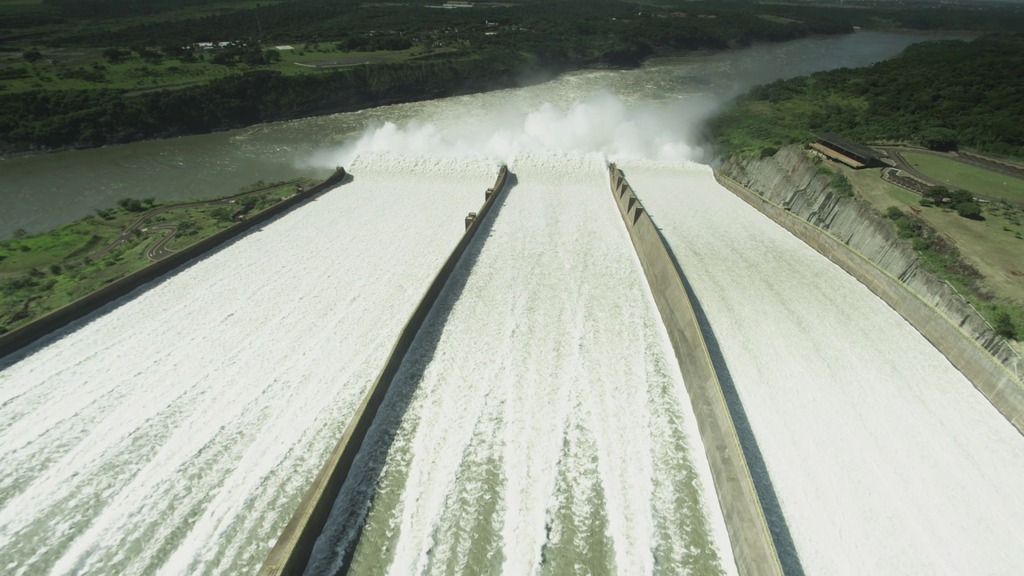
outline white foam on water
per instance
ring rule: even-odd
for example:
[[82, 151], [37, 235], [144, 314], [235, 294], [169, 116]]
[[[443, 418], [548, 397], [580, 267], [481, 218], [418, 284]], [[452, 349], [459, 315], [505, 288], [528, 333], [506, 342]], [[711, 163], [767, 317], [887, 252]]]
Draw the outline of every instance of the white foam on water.
[[810, 574], [1015, 573], [1024, 565], [1024, 493], [1019, 490], [1024, 472], [1024, 439], [969, 381], [897, 313], [849, 275], [718, 184], [707, 166], [625, 161], [620, 167], [671, 245], [709, 321], [757, 441], [804, 570]]
[[388, 121], [370, 126], [361, 134], [339, 147], [319, 151], [309, 161], [314, 166], [346, 165], [351, 158], [370, 151], [387, 151], [431, 156], [456, 157], [483, 155], [510, 164], [518, 154], [563, 153], [593, 153], [612, 158], [650, 158], [673, 160], [697, 159], [706, 155], [698, 131], [702, 120], [709, 116], [718, 105], [710, 100], [692, 96], [686, 99], [660, 103], [630, 102], [606, 90], [598, 90], [567, 104], [518, 102], [514, 99], [476, 116], [469, 122], [462, 116], [400, 122]]
[[[386, 570], [393, 574], [439, 573], [448, 565], [465, 566], [473, 546], [450, 538], [458, 529], [443, 522], [472, 517], [472, 510], [453, 514], [446, 509], [462, 495], [479, 489], [465, 484], [474, 474], [465, 468], [467, 455], [482, 450], [500, 461], [500, 486], [481, 493], [500, 500], [501, 572], [515, 575], [540, 571], [556, 518], [574, 518], [598, 508], [603, 519], [579, 517], [581, 524], [601, 520], [608, 533], [575, 540], [569, 547], [569, 564], [642, 574], [654, 573], [655, 523], [706, 525], [717, 510], [700, 506], [691, 507], [697, 518], [666, 518], [655, 502], [654, 467], [657, 439], [652, 438], [652, 413], [667, 404], [651, 402], [652, 388], [667, 378], [681, 390], [681, 378], [631, 244], [608, 187], [607, 168], [602, 154], [518, 154], [510, 168], [517, 181], [504, 199], [470, 268], [459, 293], [446, 292], [429, 322], [409, 357], [427, 357], [421, 373], [413, 373], [407, 362], [395, 385], [416, 387], [383, 470], [383, 483], [402, 486], [399, 495], [375, 499], [364, 533], [385, 534], [386, 545], [375, 539], [372, 549], [356, 549], [353, 569], [366, 565], [361, 553], [376, 558], [394, 551]], [[696, 542], [678, 541], [677, 558], [695, 557], [694, 550], [714, 557], [701, 568], [718, 571], [718, 551]], [[328, 545], [330, 534], [318, 544], [317, 570], [325, 570], [351, 543]], [[557, 492], [559, 474], [568, 475], [562, 486], [588, 488], [578, 495]], [[612, 565], [588, 555], [604, 547], [610, 548]], [[670, 403], [672, 419], [693, 420], [678, 404]], [[324, 534], [342, 529], [340, 515]], [[690, 468], [689, 462], [675, 461], [677, 471]], [[698, 449], [689, 454], [699, 460], [704, 454]], [[500, 410], [500, 418], [482, 417]], [[663, 367], [652, 376], [650, 365]], [[713, 494], [711, 483], [701, 488]]]
[[0, 549], [4, 549], [4, 571], [11, 574], [72, 573], [164, 574], [251, 573], [257, 568], [376, 374], [395, 337], [433, 276], [463, 233], [465, 212], [478, 208], [498, 171], [493, 160], [460, 158], [458, 162], [369, 152], [352, 163], [353, 181], [316, 199], [72, 327], [0, 370]]

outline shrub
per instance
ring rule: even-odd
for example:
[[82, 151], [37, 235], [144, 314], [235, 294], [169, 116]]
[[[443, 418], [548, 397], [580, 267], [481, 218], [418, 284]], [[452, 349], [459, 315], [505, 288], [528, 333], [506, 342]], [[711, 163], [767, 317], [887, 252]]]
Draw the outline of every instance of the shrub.
[[926, 207], [931, 207], [935, 205], [935, 201], [931, 198], [925, 196], [920, 198], [919, 205]]
[[996, 314], [993, 327], [998, 335], [1008, 339], [1015, 339], [1016, 335], [1016, 329], [1010, 315], [1005, 310], [1001, 310]]
[[142, 202], [137, 199], [131, 198], [124, 198], [118, 201], [118, 205], [122, 208], [129, 212], [140, 212], [146, 210]]
[[976, 202], [971, 201], [969, 202], [963, 202], [956, 205], [956, 210], [959, 215], [966, 218], [976, 220], [983, 220], [981, 205]]
[[956, 132], [947, 128], [935, 127], [924, 129], [917, 138], [921, 145], [933, 150], [948, 151], [957, 149], [958, 141]]

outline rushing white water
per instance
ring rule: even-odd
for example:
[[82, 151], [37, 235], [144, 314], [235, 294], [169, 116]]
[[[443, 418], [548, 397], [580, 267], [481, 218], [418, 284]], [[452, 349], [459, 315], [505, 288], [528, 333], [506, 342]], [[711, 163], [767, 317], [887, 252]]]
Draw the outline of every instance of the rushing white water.
[[899, 315], [850, 276], [716, 183], [707, 166], [625, 162], [620, 167], [671, 245], [706, 314], [764, 460], [803, 567], [807, 574], [1012, 574], [1024, 567], [1024, 491], [1024, 439], [969, 381]]
[[[340, 500], [308, 573], [336, 572], [353, 547], [352, 574], [545, 573], [709, 574], [735, 570], [727, 537], [678, 367], [608, 186], [606, 165], [601, 155], [551, 155], [519, 157], [510, 167], [518, 181], [481, 232], [488, 236], [463, 261], [403, 367], [385, 407], [397, 433], [375, 440], [364, 466], [382, 466], [382, 473], [362, 472], [362, 482], [378, 482], [368, 510], [362, 494], [350, 489]], [[361, 534], [351, 529], [365, 518]]]
[[252, 573], [258, 567], [376, 375], [393, 341], [434, 274], [462, 234], [464, 213], [479, 206], [498, 169], [492, 161], [442, 161], [368, 154], [350, 166], [355, 179], [34, 347], [25, 358], [8, 360], [0, 373], [0, 568], [6, 574], [147, 574]]

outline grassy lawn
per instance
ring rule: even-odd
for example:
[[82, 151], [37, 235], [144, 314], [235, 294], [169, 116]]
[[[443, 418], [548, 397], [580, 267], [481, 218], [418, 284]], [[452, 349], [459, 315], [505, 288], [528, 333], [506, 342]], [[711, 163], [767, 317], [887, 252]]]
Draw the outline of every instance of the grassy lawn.
[[160, 224], [176, 226], [177, 232], [167, 247], [172, 250], [181, 250], [231, 225], [235, 213], [242, 209], [254, 214], [296, 193], [299, 185], [308, 187], [316, 182], [305, 180], [296, 180], [260, 190], [234, 200], [229, 204], [171, 209], [148, 218], [138, 233], [131, 235], [110, 252], [100, 253], [108, 246], [131, 224], [143, 216], [141, 212], [131, 212], [122, 207], [104, 210], [46, 233], [0, 242], [0, 333], [8, 331], [73, 301], [111, 282], [147, 266], [151, 261], [146, 255], [146, 250], [169, 232], [158, 230], [146, 232], [147, 227]]
[[1019, 203], [1024, 202], [1024, 180], [961, 163], [949, 158], [927, 153], [901, 152], [904, 158], [924, 174], [955, 188], [959, 188], [980, 195]]
[[[1002, 308], [1009, 312], [1017, 326], [1024, 326], [1024, 210], [1005, 203], [983, 203], [984, 220], [972, 220], [960, 216], [952, 209], [937, 207], [924, 207], [919, 204], [919, 196], [882, 180], [878, 169], [855, 170], [830, 163], [829, 167], [835, 169], [846, 175], [860, 197], [882, 213], [892, 205], [919, 216], [956, 246], [964, 260], [976, 268], [984, 277], [981, 283], [982, 288], [1004, 304]], [[975, 306], [992, 321], [993, 306], [976, 298], [970, 298]]]

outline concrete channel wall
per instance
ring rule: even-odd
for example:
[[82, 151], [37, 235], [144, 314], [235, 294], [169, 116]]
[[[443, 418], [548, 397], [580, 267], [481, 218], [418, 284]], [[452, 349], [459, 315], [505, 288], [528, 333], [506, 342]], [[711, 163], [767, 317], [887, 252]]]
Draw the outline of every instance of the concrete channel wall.
[[335, 173], [319, 184], [283, 200], [213, 235], [111, 283], [87, 295], [36, 320], [0, 336], [0, 358], [12, 353], [86, 315], [183, 265], [189, 261], [204, 254], [246, 231], [342, 182], [346, 174], [344, 168], [338, 168]]
[[731, 159], [723, 163], [717, 172], [772, 203], [778, 205], [811, 224], [824, 230], [894, 277], [938, 310], [1011, 370], [1024, 371], [1024, 360], [952, 286], [925, 269], [910, 243], [899, 237], [893, 226], [872, 207], [858, 198], [836, 193], [832, 187], [830, 174], [820, 172], [816, 159], [798, 146], [782, 147], [774, 156], [765, 158]]
[[377, 379], [370, 388], [329, 458], [307, 491], [294, 515], [268, 556], [259, 572], [261, 576], [302, 575], [308, 563], [315, 543], [322, 532], [335, 502], [391, 384], [422, 326], [463, 254], [471, 242], [489, 210], [503, 193], [508, 173], [507, 167], [502, 166], [494, 186], [485, 193], [485, 201], [475, 218], [467, 218], [467, 230], [430, 285], [401, 332]]
[[691, 402], [708, 459], [738, 569], [741, 575], [778, 575], [784, 573], [728, 407], [693, 308], [686, 291], [681, 274], [662, 237], [620, 170], [610, 165], [611, 190], [637, 253], [675, 353]]
[[[775, 203], [765, 195], [761, 195], [717, 170], [716, 177], [719, 183], [852, 275], [906, 319], [982, 392], [993, 405], [1018, 431], [1024, 434], [1024, 385], [1008, 364], [1012, 359], [1003, 342], [994, 340], [990, 332], [973, 326], [985, 324], [969, 306], [952, 296], [939, 296], [947, 286], [931, 277], [912, 260], [893, 247], [892, 241], [877, 241], [879, 258], [872, 259], [828, 231], [795, 213], [794, 206], [806, 201], [799, 192], [791, 189], [777, 192], [791, 197], [785, 206]], [[832, 214], [826, 222], [845, 221], [850, 223], [849, 227], [868, 231], [880, 225], [878, 217], [851, 209], [826, 211]], [[929, 288], [924, 294], [914, 289], [908, 279]], [[894, 273], [884, 264], [892, 262], [895, 257], [901, 260]]]

